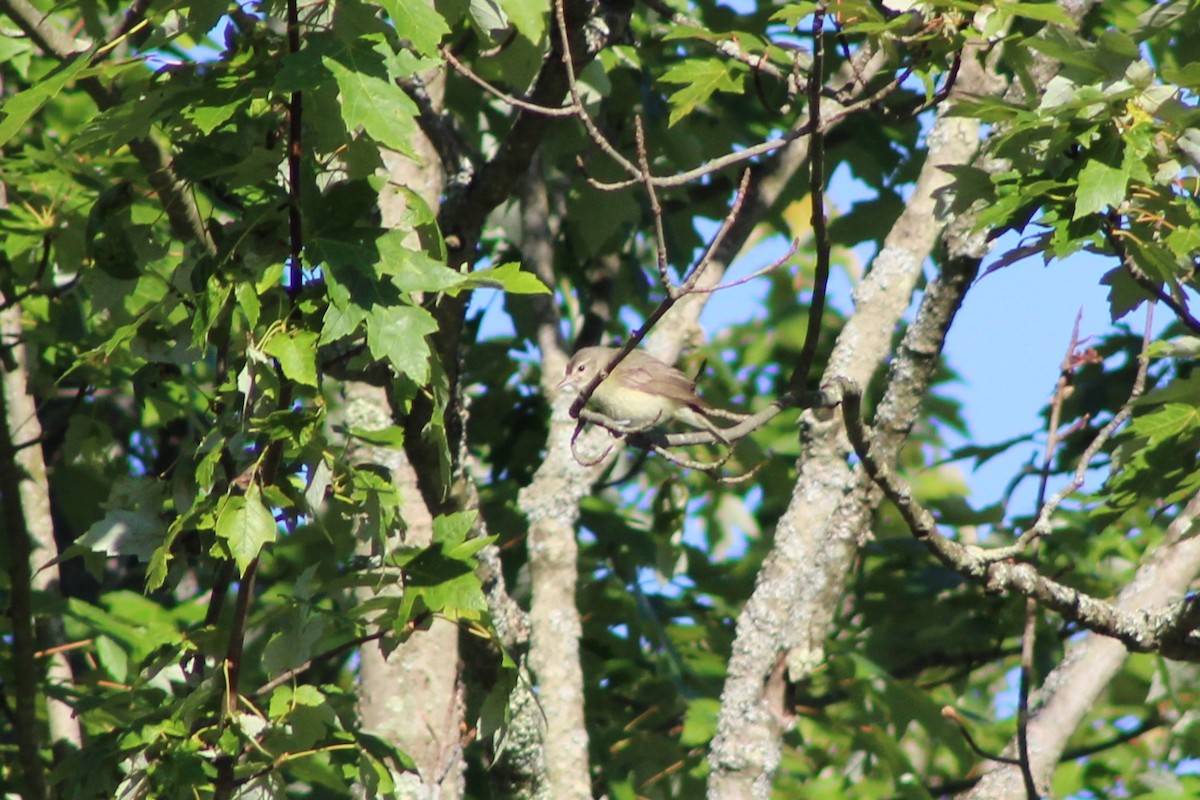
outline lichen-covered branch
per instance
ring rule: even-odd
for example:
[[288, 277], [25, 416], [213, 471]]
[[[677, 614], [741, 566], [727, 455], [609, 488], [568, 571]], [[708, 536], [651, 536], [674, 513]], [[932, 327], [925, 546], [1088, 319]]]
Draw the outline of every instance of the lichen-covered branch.
[[[756, 588], [741, 615], [722, 700], [717, 735], [709, 751], [713, 770], [709, 785], [709, 798], [767, 797], [779, 758], [783, 710], [771, 707], [763, 688], [779, 663], [786, 663], [791, 681], [799, 680], [824, 661], [823, 644], [829, 622], [872, 508], [870, 494], [855, 490], [856, 478], [845, 460], [850, 448], [841, 437], [841, 427], [828, 413], [810, 412], [801, 417], [805, 452], [790, 503], [775, 531], [775, 543], [762, 568]], [[840, 333], [827, 367], [825, 388], [833, 376], [853, 376], [856, 381], [867, 382], [887, 356], [896, 325], [909, 302], [923, 262], [932, 251], [945, 222], [935, 213], [937, 193], [950, 182], [941, 166], [970, 163], [978, 149], [978, 126], [968, 119], [952, 117], [943, 109], [929, 134], [927, 156], [909, 204], [889, 234], [869, 273], [855, 291], [855, 312]], [[955, 91], [984, 93], [990, 83], [975, 51], [965, 61]]]
[[[1097, 700], [1124, 663], [1129, 651], [1120, 641], [1104, 636], [1088, 636], [1072, 640], [1060, 662], [1045, 680], [1027, 730], [1031, 770], [1039, 786], [1048, 785], [1055, 767], [1064, 756], [1069, 740], [1094, 707]], [[1179, 603], [1200, 570], [1200, 538], [1193, 534], [1200, 512], [1200, 495], [1192, 499], [1170, 525], [1162, 543], [1139, 567], [1134, 577], [1114, 601], [1117, 608], [1131, 612], [1169, 607]], [[1000, 800], [1014, 796], [1022, 780], [1019, 772], [1008, 766], [996, 765], [964, 796], [970, 800]]]
[[842, 406], [847, 433], [867, 472], [898, 510], [915, 537], [926, 545], [934, 556], [946, 566], [993, 592], [1010, 592], [1037, 599], [1043, 605], [1093, 631], [1120, 640], [1128, 649], [1140, 652], [1160, 652], [1174, 659], [1200, 661], [1200, 636], [1189, 630], [1180, 630], [1180, 623], [1193, 604], [1189, 601], [1181, 601], [1158, 611], [1125, 610], [1114, 603], [1097, 598], [1042, 574], [1034, 565], [1009, 561], [997, 562], [987, 548], [958, 542], [942, 535], [932, 514], [915, 499], [909, 486], [874, 448], [871, 435], [861, 421], [861, 389], [851, 381], [838, 382], [843, 391]]

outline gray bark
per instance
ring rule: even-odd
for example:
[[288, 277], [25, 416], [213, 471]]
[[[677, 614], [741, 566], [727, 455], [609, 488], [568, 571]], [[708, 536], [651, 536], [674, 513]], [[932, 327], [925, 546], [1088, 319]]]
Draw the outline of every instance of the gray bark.
[[[789, 680], [802, 681], [824, 662], [824, 642], [860, 538], [867, 534], [873, 493], [853, 492], [858, 481], [846, 461], [850, 448], [836, 419], [829, 412], [811, 411], [802, 415], [801, 432], [805, 453], [797, 465], [798, 476], [790, 502], [776, 529], [775, 540], [739, 622], [710, 759], [713, 769], [708, 788], [709, 799], [767, 798], [779, 763], [782, 735], [789, 723], [787, 709], [782, 708], [771, 676], [785, 664]], [[855, 311], [837, 338], [824, 381], [843, 376], [865, 386], [884, 360], [924, 263], [948, 221], [935, 214], [938, 192], [950, 182], [941, 166], [970, 164], [979, 146], [977, 123], [948, 115], [943, 105], [928, 140], [928, 154], [909, 205], [891, 230], [864, 281], [854, 290]], [[973, 51], [966, 56], [955, 92], [980, 92], [988, 86], [986, 73]]]

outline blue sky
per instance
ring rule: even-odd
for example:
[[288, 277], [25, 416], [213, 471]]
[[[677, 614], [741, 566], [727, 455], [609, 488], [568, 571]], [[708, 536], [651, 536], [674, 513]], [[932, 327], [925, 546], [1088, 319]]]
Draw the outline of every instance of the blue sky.
[[[1045, 267], [1040, 258], [1029, 258], [981, 277], [971, 288], [946, 340], [945, 355], [962, 380], [949, 386], [945, 392], [960, 402], [969, 430], [968, 438], [946, 431], [951, 448], [966, 444], [991, 445], [1037, 430], [1035, 441], [1018, 445], [975, 470], [973, 462], [958, 462], [970, 492], [969, 503], [978, 508], [999, 501], [1012, 478], [1036, 452], [1039, 459], [1045, 438], [1039, 413], [1053, 392], [1077, 314], [1081, 314], [1080, 339], [1097, 338], [1111, 329], [1106, 287], [1099, 280], [1116, 262], [1084, 252]], [[722, 302], [709, 304], [700, 321], [711, 338], [722, 326], [749, 319], [760, 307], [767, 288], [761, 280], [722, 293]], [[853, 203], [869, 194], [843, 167], [832, 176], [828, 198], [831, 216], [848, 213]], [[733, 265], [729, 278], [753, 272], [779, 255], [786, 245], [780, 240], [766, 242]], [[829, 302], [844, 313], [852, 313], [851, 278], [836, 268], [831, 278]], [[1020, 514], [1033, 512], [1035, 481], [1027, 481], [1015, 495], [1012, 511]], [[986, 267], [1019, 243], [1017, 236], [1001, 237], [984, 263]], [[874, 248], [860, 247], [855, 252], [861, 265], [869, 265]]]

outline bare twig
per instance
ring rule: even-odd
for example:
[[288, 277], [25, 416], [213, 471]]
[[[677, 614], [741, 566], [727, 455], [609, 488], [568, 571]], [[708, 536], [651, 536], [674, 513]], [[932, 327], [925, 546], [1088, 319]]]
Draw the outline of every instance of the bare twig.
[[1157, 610], [1130, 612], [1113, 603], [1068, 586], [1042, 574], [1031, 564], [995, 560], [993, 552], [980, 546], [963, 544], [941, 535], [934, 517], [914, 498], [910, 487], [891, 467], [876, 457], [870, 442], [871, 437], [861, 418], [861, 389], [852, 381], [840, 377], [830, 390], [840, 392], [847, 435], [870, 478], [881, 488], [903, 518], [914, 538], [923, 543], [939, 561], [968, 579], [996, 592], [1010, 592], [1034, 598], [1042, 605], [1094, 632], [1117, 640], [1133, 652], [1158, 652], [1170, 658], [1187, 661], [1200, 661], [1200, 636], [1189, 623], [1193, 604], [1188, 598]]
[[814, 53], [808, 88], [809, 114], [813, 128], [809, 149], [811, 217], [816, 256], [815, 277], [804, 342], [794, 370], [789, 381], [789, 387], [794, 392], [804, 390], [814, 360], [822, 326], [827, 288], [830, 272], [830, 253], [831, 249], [824, 208], [824, 136], [821, 120], [821, 79], [824, 61], [823, 30], [826, 9], [820, 5], [813, 16], [812, 31]]
[[1018, 692], [1017, 739], [1018, 761], [1026, 793], [1027, 800], [1039, 800], [1029, 750], [1028, 734], [1030, 689], [1033, 682], [1033, 665], [1036, 641], [1037, 603], [1033, 597], [1025, 597], [1025, 623], [1023, 632]]
[[[303, 123], [302, 119], [303, 107], [302, 90], [296, 89], [288, 98], [288, 198], [289, 244], [290, 250], [288, 292], [295, 297], [303, 288], [303, 268], [301, 260], [303, 249], [303, 222], [300, 196], [302, 177], [303, 146], [302, 141]], [[288, 51], [294, 56], [300, 52], [300, 32], [298, 0], [288, 0], [286, 10], [286, 20]]]
[[[1029, 751], [1028, 729], [1030, 718], [1029, 701], [1034, 680], [1033, 669], [1037, 632], [1038, 607], [1034, 597], [1027, 597], [1025, 604], [1025, 623], [1023, 632], [1018, 691], [1017, 728], [1016, 734], [1019, 765], [1026, 794], [1028, 800], [1038, 800], [1039, 796]], [[1081, 308], [1077, 314], [1055, 386], [1047, 428], [1048, 432], [1040, 473], [1036, 505], [1039, 515], [1043, 509], [1054, 456], [1059, 444], [1062, 407], [1069, 394], [1074, 372], [1078, 365], [1077, 353], [1082, 315]], [[1036, 563], [1037, 537], [1030, 541], [1031, 551], [1029, 558], [1032, 563]]]
[[[599, 456], [591, 460], [584, 459], [578, 452], [576, 448], [577, 441], [584, 427], [585, 418], [581, 415], [570, 440], [570, 448], [573, 458], [582, 466], [590, 468], [597, 466], [605, 460], [612, 451], [612, 446], [607, 447]], [[603, 423], [598, 423], [603, 427], [608, 427]], [[593, 421], [589, 416], [588, 421]]]
[[701, 257], [678, 289], [669, 289], [669, 298], [677, 299], [693, 292], [695, 287], [703, 273], [712, 261], [740, 214], [750, 186], [750, 173], [748, 169], [743, 175], [729, 209], [718, 230], [709, 243]]
[[974, 739], [961, 716], [953, 707], [947, 706], [942, 709], [941, 714], [943, 718], [955, 723], [971, 750], [981, 757], [990, 761], [1009, 764], [1017, 764], [1018, 760], [984, 750]]
[[515, 108], [532, 113], [553, 117], [567, 117], [578, 116], [579, 108], [573, 104], [569, 106], [555, 107], [548, 107], [533, 103], [505, 92], [478, 75], [454, 55], [451, 49], [444, 45], [439, 48], [439, 52], [455, 71], [468, 80], [507, 104]]
[[[791, 142], [810, 133], [810, 127], [806, 124], [792, 129], [784, 136], [766, 141], [707, 161], [701, 166], [669, 176], [658, 176], [653, 178], [653, 184], [661, 189], [686, 185], [731, 166], [742, 163], [784, 147]], [[615, 191], [631, 187], [640, 183], [640, 179], [636, 177], [622, 181], [604, 182], [588, 177], [588, 183], [594, 188], [604, 191]]]
[[659, 444], [652, 444], [650, 449], [675, 464], [690, 469], [712, 474], [716, 472], [728, 462], [732, 455], [732, 450], [728, 450], [715, 461], [702, 461], [685, 457], [671, 451]]
[[1020, 554], [1034, 539], [1051, 534], [1053, 517], [1064, 500], [1080, 488], [1085, 481], [1087, 473], [1096, 457], [1113, 436], [1129, 419], [1137, 402], [1145, 391], [1149, 362], [1147, 352], [1151, 339], [1153, 316], [1153, 301], [1148, 306], [1138, 370], [1128, 398], [1110, 421], [1104, 425], [1081, 455], [1071, 480], [1039, 507], [1038, 515], [1033, 526], [1022, 534], [1011, 546], [997, 549], [992, 556], [997, 560], [1012, 558]]
[[641, 115], [635, 115], [636, 146], [642, 182], [647, 194], [654, 227], [657, 256], [657, 268], [664, 291], [670, 294], [673, 290], [668, 272], [668, 259], [663, 222], [663, 211], [654, 186], [651, 174], [644, 127]]
[[948, 98], [954, 87], [962, 64], [963, 50], [960, 49], [956, 51], [945, 81], [941, 89], [934, 94], [929, 100], [908, 112], [910, 118], [939, 105]]
[[570, 32], [567, 24], [565, 10], [565, 0], [556, 0], [553, 4], [562, 50], [562, 63], [565, 73], [569, 93], [578, 118], [584, 125], [592, 141], [628, 174], [637, 177], [640, 173], [637, 167], [620, 153], [599, 130], [587, 112], [578, 87], [570, 44]]
[[748, 283], [772, 272], [784, 265], [794, 256], [798, 249], [799, 241], [794, 238], [790, 243], [787, 251], [773, 262], [751, 274], [735, 280], [709, 287], [691, 287], [690, 293], [695, 294], [712, 293], [724, 290]]

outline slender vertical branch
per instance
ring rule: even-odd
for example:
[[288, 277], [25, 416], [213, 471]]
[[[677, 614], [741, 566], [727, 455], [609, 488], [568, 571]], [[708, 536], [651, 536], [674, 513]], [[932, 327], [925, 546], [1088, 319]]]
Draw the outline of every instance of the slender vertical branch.
[[826, 10], [820, 5], [814, 13], [812, 26], [813, 44], [813, 57], [808, 82], [809, 111], [811, 128], [809, 153], [811, 216], [816, 257], [815, 275], [804, 343], [790, 382], [790, 388], [794, 393], [805, 389], [815, 357], [822, 326], [830, 267], [830, 244], [824, 207], [824, 135], [821, 122], [821, 94], [824, 57], [823, 29]]
[[[1018, 693], [1018, 710], [1017, 739], [1018, 759], [1027, 800], [1038, 800], [1038, 792], [1029, 753], [1028, 728], [1030, 717], [1029, 701], [1034, 681], [1033, 664], [1036, 646], [1038, 605], [1035, 598], [1027, 597], [1025, 603], [1025, 622], [1023, 634]], [[1082, 310], [1076, 316], [1069, 343], [1064, 356], [1051, 404], [1046, 444], [1041, 465], [1036, 506], [1039, 517], [1045, 504], [1054, 456], [1059, 443], [1062, 409], [1070, 387], [1072, 373], [1076, 363], [1075, 356], [1078, 345]], [[1035, 564], [1038, 539], [1034, 538], [1031, 543], [1030, 561]]]
[[[287, 154], [289, 178], [288, 193], [289, 240], [290, 252], [288, 289], [293, 295], [302, 289], [303, 273], [301, 258], [303, 243], [302, 214], [300, 199], [300, 191], [302, 176], [302, 147], [303, 109], [302, 92], [298, 89], [291, 93], [288, 104], [289, 125]], [[287, 0], [287, 33], [289, 53], [296, 56], [300, 50], [300, 35], [298, 13], [298, 0]]]
[[669, 294], [674, 290], [668, 273], [668, 258], [663, 222], [663, 211], [656, 192], [652, 178], [644, 128], [641, 116], [635, 116], [635, 128], [638, 162], [643, 184], [647, 195], [654, 227], [657, 255], [657, 266], [664, 291]]
[[1025, 623], [1022, 638], [1022, 645], [1018, 694], [1018, 717], [1017, 730], [1018, 760], [1026, 794], [1027, 800], [1038, 800], [1039, 796], [1030, 758], [1028, 738], [1028, 728], [1030, 717], [1029, 703], [1033, 676], [1033, 664], [1036, 641], [1037, 601], [1032, 597], [1027, 597], [1025, 603]]

